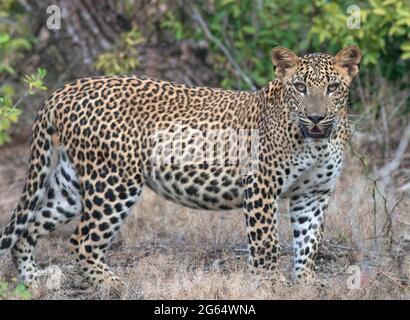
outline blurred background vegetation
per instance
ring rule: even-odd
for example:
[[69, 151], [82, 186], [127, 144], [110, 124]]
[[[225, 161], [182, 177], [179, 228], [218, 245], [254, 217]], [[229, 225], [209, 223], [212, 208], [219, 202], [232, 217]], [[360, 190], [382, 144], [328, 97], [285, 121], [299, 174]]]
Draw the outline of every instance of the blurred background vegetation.
[[[347, 21], [352, 15], [349, 1], [336, 1], [316, 0], [309, 2], [298, 0], [202, 0], [194, 1], [172, 0], [101, 0], [97, 1], [85, 0], [1, 0], [0, 5], [0, 144], [28, 141], [32, 121], [42, 101], [52, 91], [70, 80], [86, 76], [105, 74], [145, 74], [153, 77], [196, 85], [221, 86], [225, 88], [252, 90], [260, 88], [274, 77], [270, 59], [270, 50], [277, 45], [288, 47], [300, 55], [310, 52], [325, 52], [334, 54], [347, 44], [357, 44], [364, 54], [360, 76], [353, 85], [351, 102], [352, 125], [373, 159], [373, 163], [381, 165], [393, 157], [408, 122], [410, 111], [410, 0], [380, 0], [358, 1], [354, 3], [360, 10], [360, 29], [347, 28]], [[61, 9], [61, 30], [47, 29], [47, 8], [54, 3]], [[402, 164], [409, 169], [409, 160], [405, 154]]]

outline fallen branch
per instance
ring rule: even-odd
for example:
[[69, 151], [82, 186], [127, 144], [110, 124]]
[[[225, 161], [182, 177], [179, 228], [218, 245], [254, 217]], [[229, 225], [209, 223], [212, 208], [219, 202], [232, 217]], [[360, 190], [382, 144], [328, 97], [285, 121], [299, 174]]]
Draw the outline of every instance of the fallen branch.
[[408, 286], [403, 284], [402, 281], [405, 279], [398, 279], [393, 277], [387, 273], [380, 269], [377, 269], [377, 274], [378, 272], [381, 276], [382, 275], [388, 279], [396, 285], [402, 288], [403, 289], [407, 288]]
[[381, 179], [385, 180], [389, 180], [392, 173], [394, 171], [398, 169], [401, 163], [402, 159], [405, 154], [410, 141], [410, 121], [405, 128], [398, 147], [397, 148], [394, 156], [393, 159], [380, 170], [378, 175]]

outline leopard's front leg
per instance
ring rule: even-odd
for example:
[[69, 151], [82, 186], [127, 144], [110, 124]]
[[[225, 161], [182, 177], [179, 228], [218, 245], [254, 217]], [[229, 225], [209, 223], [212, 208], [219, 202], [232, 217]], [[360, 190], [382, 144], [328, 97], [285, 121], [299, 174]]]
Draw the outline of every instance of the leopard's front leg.
[[268, 279], [274, 282], [274, 272], [276, 268], [279, 256], [279, 247], [277, 237], [277, 229], [276, 231], [277, 219], [276, 215], [277, 209], [277, 197], [272, 187], [265, 183], [266, 179], [256, 174], [245, 177], [244, 203], [247, 231], [249, 254], [248, 260], [251, 271], [264, 279]]
[[293, 243], [294, 259], [293, 274], [296, 279], [309, 279], [314, 277], [315, 260], [323, 237], [324, 219], [324, 213], [328, 205], [329, 195], [330, 190], [317, 190], [293, 196], [290, 202], [290, 213], [293, 232]]

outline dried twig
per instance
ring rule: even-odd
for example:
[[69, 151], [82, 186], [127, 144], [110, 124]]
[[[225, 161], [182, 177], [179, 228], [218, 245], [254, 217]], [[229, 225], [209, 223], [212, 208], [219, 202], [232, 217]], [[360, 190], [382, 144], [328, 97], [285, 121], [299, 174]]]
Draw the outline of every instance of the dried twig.
[[23, 100], [31, 93], [29, 92], [25, 92], [23, 96], [21, 96], [13, 106], [12, 108], [14, 109], [18, 107]]
[[397, 113], [402, 107], [410, 97], [410, 93], [407, 93], [397, 104], [393, 111], [391, 112], [390, 112], [389, 116], [388, 121], [391, 121]]
[[399, 219], [397, 219], [397, 222], [403, 224], [407, 226], [410, 226], [410, 222], [405, 222]]
[[[374, 248], [378, 251], [378, 239], [380, 236], [377, 232], [377, 227], [378, 223], [377, 218], [377, 195], [381, 198], [383, 205], [384, 212], [386, 216], [386, 220], [381, 231], [384, 232], [383, 236], [388, 238], [390, 247], [393, 244], [392, 217], [394, 211], [398, 205], [403, 199], [405, 194], [397, 201], [395, 203], [389, 211], [388, 206], [388, 201], [387, 196], [380, 187], [379, 183], [380, 177], [385, 177], [383, 173], [375, 178], [370, 176], [370, 172], [368, 166], [365, 156], [361, 155], [354, 149], [350, 139], [349, 144], [351, 151], [356, 158], [357, 156], [363, 167], [365, 177], [370, 181], [371, 187], [371, 194], [373, 202], [373, 230]], [[395, 158], [398, 164], [393, 166], [385, 165], [385, 172], [389, 172], [389, 174], [394, 170], [398, 168], [409, 141], [404, 141], [404, 145], [403, 146], [402, 141], [397, 149]], [[408, 139], [410, 140], [410, 122], [405, 131], [405, 135], [408, 135]]]
[[402, 283], [401, 279], [398, 279], [393, 277], [379, 268], [378, 267], [377, 272], [381, 275], [382, 275], [388, 279], [396, 285], [402, 288], [403, 289], [407, 288], [409, 286], [402, 284]]

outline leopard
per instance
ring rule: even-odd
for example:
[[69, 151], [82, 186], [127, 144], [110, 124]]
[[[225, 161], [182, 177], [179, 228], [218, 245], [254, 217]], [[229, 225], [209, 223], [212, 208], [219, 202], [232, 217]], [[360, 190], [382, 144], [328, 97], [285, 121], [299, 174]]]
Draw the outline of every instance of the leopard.
[[334, 55], [322, 53], [308, 53], [301, 56], [284, 47], [273, 47], [271, 56], [275, 77], [261, 89], [239, 91], [174, 83], [143, 76], [97, 76], [75, 80], [55, 91], [45, 100], [33, 124], [27, 177], [19, 200], [2, 232], [0, 240], [0, 255], [9, 250], [20, 280], [29, 285], [43, 272], [36, 263], [34, 252], [39, 239], [78, 217], [78, 224], [69, 239], [68, 250], [75, 260], [81, 275], [93, 286], [114, 286], [123, 281], [107, 265], [106, 254], [124, 221], [140, 197], [143, 188], [147, 187], [167, 199], [191, 208], [219, 211], [243, 209], [248, 251], [247, 264], [251, 273], [266, 279], [276, 278], [280, 253], [278, 234], [278, 201], [287, 198], [292, 232], [293, 279], [309, 279], [315, 276], [315, 263], [323, 237], [326, 210], [342, 168], [344, 151], [350, 136], [348, 112], [349, 88], [354, 77], [358, 74], [362, 54], [357, 46], [349, 45]]

